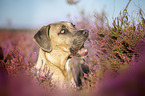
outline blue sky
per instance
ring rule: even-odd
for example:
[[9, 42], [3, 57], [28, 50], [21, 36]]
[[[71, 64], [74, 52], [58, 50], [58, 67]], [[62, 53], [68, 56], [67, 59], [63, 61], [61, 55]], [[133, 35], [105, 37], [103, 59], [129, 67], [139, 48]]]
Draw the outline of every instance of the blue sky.
[[[124, 9], [126, 5], [129, 0], [80, 0], [80, 2], [76, 5], [68, 5], [66, 2], [66, 0], [0, 0], [0, 28], [39, 28], [44, 25], [46, 25], [53, 22], [64, 21], [70, 21], [74, 22], [76, 18], [79, 19], [79, 14], [81, 10], [85, 10], [86, 13], [93, 16], [93, 13], [96, 12], [100, 13], [104, 8], [110, 23], [111, 21], [112, 23], [112, 17], [115, 17], [119, 15], [120, 11]], [[129, 14], [135, 17], [139, 9], [138, 6], [141, 7], [144, 12], [145, 12], [145, 0], [132, 0], [128, 8], [128, 12], [131, 13]], [[71, 21], [68, 17], [68, 15], [69, 13], [71, 17]]]

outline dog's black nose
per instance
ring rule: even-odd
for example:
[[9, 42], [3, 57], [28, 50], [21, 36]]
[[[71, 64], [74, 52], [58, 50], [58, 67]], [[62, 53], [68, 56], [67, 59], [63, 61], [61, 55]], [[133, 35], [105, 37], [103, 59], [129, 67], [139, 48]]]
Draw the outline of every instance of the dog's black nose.
[[84, 30], [82, 31], [83, 35], [88, 36], [89, 35], [89, 31], [88, 30]]

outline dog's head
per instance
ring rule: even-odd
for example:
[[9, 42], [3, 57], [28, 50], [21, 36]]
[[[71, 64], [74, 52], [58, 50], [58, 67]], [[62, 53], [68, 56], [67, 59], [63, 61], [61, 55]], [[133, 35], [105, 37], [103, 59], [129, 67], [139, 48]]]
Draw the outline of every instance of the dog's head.
[[70, 56], [76, 56], [78, 57], [87, 55], [87, 49], [84, 49], [84, 43], [88, 37], [89, 33], [89, 31], [87, 30], [79, 30], [74, 27], [76, 26], [71, 23], [67, 22], [59, 22], [57, 23], [53, 23], [49, 25], [45, 26], [44, 26], [35, 34], [34, 39], [38, 45], [39, 45], [41, 49], [49, 53], [53, 50], [61, 49], [62, 51], [70, 53]]

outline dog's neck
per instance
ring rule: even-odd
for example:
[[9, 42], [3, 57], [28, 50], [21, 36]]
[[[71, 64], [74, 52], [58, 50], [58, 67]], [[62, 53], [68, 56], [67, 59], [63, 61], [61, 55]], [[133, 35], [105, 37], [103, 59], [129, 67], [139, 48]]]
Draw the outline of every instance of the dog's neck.
[[61, 66], [61, 67], [63, 70], [65, 65], [63, 64], [66, 64], [68, 56], [69, 58], [70, 53], [69, 52], [59, 51], [62, 49], [56, 49], [54, 50], [53, 50], [49, 53], [46, 52], [45, 54], [47, 59], [52, 63], [57, 66]]

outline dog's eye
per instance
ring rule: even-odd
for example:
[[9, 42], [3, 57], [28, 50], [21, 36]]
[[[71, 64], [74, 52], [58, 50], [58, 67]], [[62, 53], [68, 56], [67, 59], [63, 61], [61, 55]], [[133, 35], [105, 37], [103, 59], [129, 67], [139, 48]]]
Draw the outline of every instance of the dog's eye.
[[58, 35], [63, 34], [68, 34], [69, 32], [69, 30], [65, 28], [62, 28], [58, 34]]
[[63, 34], [67, 33], [66, 32], [65, 29], [61, 29], [61, 30], [58, 34], [58, 35]]
[[65, 33], [65, 29], [61, 29], [60, 33], [63, 34]]

